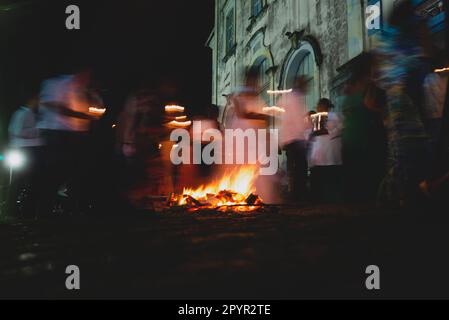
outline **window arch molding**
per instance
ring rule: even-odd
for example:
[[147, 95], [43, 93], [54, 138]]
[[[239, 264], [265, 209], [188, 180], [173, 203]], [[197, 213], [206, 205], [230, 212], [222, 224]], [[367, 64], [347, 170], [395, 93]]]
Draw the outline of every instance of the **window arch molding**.
[[317, 44], [307, 41], [301, 41], [297, 47], [293, 47], [287, 55], [284, 61], [281, 77], [280, 89], [289, 89], [293, 87], [296, 76], [303, 75], [310, 78], [310, 86], [308, 95], [306, 97], [306, 103], [309, 110], [312, 110], [319, 99], [320, 95], [320, 69], [319, 67], [322, 61], [321, 58], [321, 52], [317, 52]]
[[258, 67], [264, 73], [261, 74], [262, 82], [262, 88], [265, 92], [261, 92], [261, 96], [265, 99], [267, 103], [272, 103], [271, 98], [266, 93], [266, 91], [274, 89], [275, 85], [274, 75], [276, 68], [274, 64], [274, 59], [269, 46], [266, 46], [264, 42], [265, 36], [265, 28], [261, 28], [255, 33], [246, 46], [248, 59], [246, 64], [250, 67]]

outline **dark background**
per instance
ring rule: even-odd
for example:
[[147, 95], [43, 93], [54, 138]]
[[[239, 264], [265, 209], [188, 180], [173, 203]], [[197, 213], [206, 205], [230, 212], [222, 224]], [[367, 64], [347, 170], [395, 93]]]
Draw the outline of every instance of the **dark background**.
[[[21, 104], [25, 96], [39, 89], [42, 80], [55, 75], [73, 72], [87, 67], [92, 69], [96, 82], [100, 87], [107, 106], [112, 114], [116, 114], [122, 107], [127, 96], [137, 87], [158, 88], [164, 87], [170, 101], [185, 105], [194, 114], [206, 108], [211, 100], [211, 51], [204, 46], [213, 27], [213, 1], [209, 0], [188, 1], [184, 0], [130, 0], [126, 1], [112, 0], [83, 0], [79, 1], [53, 0], [32, 0], [10, 1], [0, 0], [0, 143], [4, 144], [6, 137], [6, 129], [11, 112]], [[81, 13], [81, 30], [67, 30], [65, 26], [67, 15], [64, 10], [71, 4], [79, 5]]]

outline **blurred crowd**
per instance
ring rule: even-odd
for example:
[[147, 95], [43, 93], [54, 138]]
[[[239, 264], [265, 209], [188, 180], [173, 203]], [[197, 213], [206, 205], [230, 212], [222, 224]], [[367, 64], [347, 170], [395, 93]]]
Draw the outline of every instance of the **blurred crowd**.
[[94, 209], [138, 207], [153, 199], [160, 199], [174, 192], [182, 192], [183, 187], [204, 184], [221, 170], [217, 165], [172, 165], [169, 154], [177, 142], [169, 140], [173, 128], [191, 128], [192, 121], [201, 121], [203, 129], [279, 129], [280, 154], [285, 154], [286, 166], [276, 176], [259, 176], [256, 183], [258, 192], [266, 203], [301, 202], [328, 203], [360, 203], [386, 205], [398, 207], [415, 207], [447, 193], [449, 180], [447, 91], [449, 56], [432, 46], [425, 21], [415, 15], [412, 4], [406, 1], [396, 7], [374, 50], [359, 57], [345, 88], [344, 98], [337, 109], [329, 98], [321, 98], [311, 111], [306, 106], [309, 79], [298, 75], [293, 87], [276, 93], [276, 107], [269, 107], [261, 96], [259, 70], [250, 69], [246, 72], [244, 84], [227, 97], [226, 112], [221, 114], [217, 105], [204, 108], [203, 113], [189, 118], [183, 107], [175, 105], [163, 106], [160, 92], [145, 87], [131, 94], [118, 117], [112, 121], [108, 133], [114, 137], [109, 149], [96, 131], [96, 124], [107, 110], [99, 93], [91, 83], [89, 71], [56, 77], [43, 82], [39, 94], [30, 95], [27, 102], [13, 114], [10, 124], [10, 148], [22, 151], [27, 160], [27, 168], [11, 177], [10, 201], [15, 209], [20, 202], [22, 214], [33, 216], [58, 211], [58, 204], [73, 212], [87, 212]]

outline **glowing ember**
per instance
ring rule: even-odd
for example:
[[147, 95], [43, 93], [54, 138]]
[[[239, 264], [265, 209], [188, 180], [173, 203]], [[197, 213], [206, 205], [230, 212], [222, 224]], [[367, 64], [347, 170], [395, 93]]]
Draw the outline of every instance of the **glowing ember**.
[[196, 189], [185, 188], [182, 196], [175, 196], [171, 200], [172, 205], [188, 207], [193, 211], [201, 209], [216, 209], [220, 211], [249, 212], [257, 210], [263, 204], [261, 199], [256, 194], [255, 181], [257, 177], [257, 167], [253, 166], [246, 166], [242, 168], [235, 169], [224, 175], [219, 179], [207, 185], [204, 185]]

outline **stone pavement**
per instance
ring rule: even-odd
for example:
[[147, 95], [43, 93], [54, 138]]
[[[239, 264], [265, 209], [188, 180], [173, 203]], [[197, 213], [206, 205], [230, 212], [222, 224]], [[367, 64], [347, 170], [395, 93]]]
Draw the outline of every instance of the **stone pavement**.
[[[105, 217], [63, 217], [33, 221], [0, 222], [0, 298], [112, 298], [195, 299], [224, 298], [233, 299], [365, 298], [449, 298], [449, 250], [448, 219], [432, 213], [416, 214], [385, 212], [363, 207], [333, 206], [312, 206], [303, 208], [287, 207], [269, 212], [245, 215], [206, 213], [198, 214], [184, 213], [147, 213], [137, 216]], [[69, 265], [78, 265], [81, 271], [81, 291], [68, 291], [65, 287], [65, 268]], [[381, 291], [372, 292], [365, 289], [366, 266], [379, 265], [381, 272]]]

